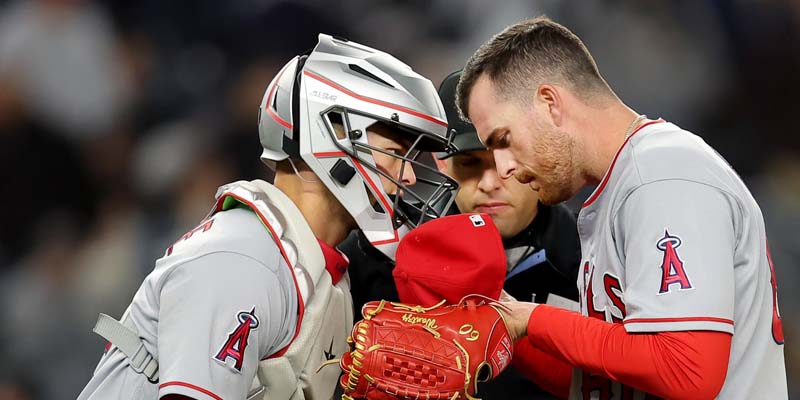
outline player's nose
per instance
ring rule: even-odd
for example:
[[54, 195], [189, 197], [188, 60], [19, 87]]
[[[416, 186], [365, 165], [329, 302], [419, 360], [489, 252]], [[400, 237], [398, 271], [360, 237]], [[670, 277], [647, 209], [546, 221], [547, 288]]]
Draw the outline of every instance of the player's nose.
[[517, 168], [517, 165], [511, 153], [508, 149], [494, 149], [493, 153], [495, 164], [496, 171], [500, 178], [504, 180], [514, 176]]
[[416, 184], [416, 175], [410, 163], [405, 163], [401, 168], [401, 180], [404, 185], [409, 186]]
[[478, 188], [482, 191], [487, 193], [491, 192], [500, 188], [502, 180], [499, 175], [497, 169], [489, 167], [484, 169], [480, 179], [478, 182]]

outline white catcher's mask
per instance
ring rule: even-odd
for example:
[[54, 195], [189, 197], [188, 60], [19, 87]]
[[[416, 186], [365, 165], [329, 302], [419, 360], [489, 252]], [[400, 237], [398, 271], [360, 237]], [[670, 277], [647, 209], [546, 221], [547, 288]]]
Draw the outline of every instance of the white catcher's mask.
[[[437, 170], [417, 161], [420, 151], [444, 151], [448, 144], [447, 122], [442, 104], [432, 83], [389, 54], [343, 39], [320, 34], [318, 44], [310, 54], [295, 57], [282, 68], [267, 88], [259, 109], [259, 131], [263, 152], [261, 158], [268, 165], [287, 159], [302, 159], [351, 215], [371, 244], [392, 259], [399, 240], [408, 230], [428, 219], [438, 217], [449, 208], [458, 183]], [[367, 128], [377, 123], [385, 124], [412, 144], [406, 154], [387, 152], [368, 143]], [[401, 177], [405, 168], [412, 168], [417, 176], [416, 184], [409, 186], [378, 168], [372, 155], [376, 151], [402, 160]], [[397, 185], [397, 193], [387, 193], [381, 182], [380, 175]], [[343, 132], [336, 133], [334, 125], [344, 126]]]

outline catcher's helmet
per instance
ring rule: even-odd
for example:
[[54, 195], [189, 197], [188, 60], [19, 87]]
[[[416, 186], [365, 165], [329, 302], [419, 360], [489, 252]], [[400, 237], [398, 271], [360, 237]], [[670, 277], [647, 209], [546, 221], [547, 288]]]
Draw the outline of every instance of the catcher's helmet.
[[[393, 259], [398, 242], [407, 230], [449, 208], [451, 193], [459, 187], [455, 181], [433, 168], [416, 161], [419, 151], [444, 151], [448, 143], [447, 121], [442, 104], [432, 83], [389, 54], [343, 39], [321, 34], [317, 46], [308, 54], [295, 57], [282, 68], [267, 88], [259, 109], [259, 129], [263, 161], [273, 168], [275, 162], [287, 159], [302, 159], [351, 215], [372, 245]], [[385, 124], [412, 143], [407, 154], [395, 154], [370, 145], [367, 139], [367, 128], [377, 123]], [[376, 166], [371, 152], [380, 152], [402, 160], [402, 168], [416, 168], [417, 179], [413, 186], [406, 186], [398, 176], [390, 176]], [[397, 185], [397, 193], [387, 193], [381, 182], [380, 175]], [[333, 125], [344, 126], [343, 132], [336, 132]]]

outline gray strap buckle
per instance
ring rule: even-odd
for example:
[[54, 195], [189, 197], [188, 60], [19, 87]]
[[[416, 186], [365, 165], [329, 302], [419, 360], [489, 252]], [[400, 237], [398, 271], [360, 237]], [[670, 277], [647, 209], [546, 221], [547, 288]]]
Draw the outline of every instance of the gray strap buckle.
[[130, 366], [135, 372], [145, 375], [150, 383], [158, 383], [158, 361], [146, 349], [138, 333], [129, 327], [109, 316], [101, 313], [95, 326], [93, 331], [108, 341], [119, 349], [128, 358]]
[[145, 348], [143, 343], [141, 343], [134, 354], [129, 357], [130, 367], [136, 372], [145, 375], [150, 383], [158, 383], [158, 363], [151, 354]]

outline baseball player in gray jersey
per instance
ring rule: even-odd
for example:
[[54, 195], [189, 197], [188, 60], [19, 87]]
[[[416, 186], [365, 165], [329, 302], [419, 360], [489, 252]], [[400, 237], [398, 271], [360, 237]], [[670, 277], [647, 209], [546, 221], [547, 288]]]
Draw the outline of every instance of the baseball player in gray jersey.
[[581, 299], [581, 314], [542, 305], [510, 301], [506, 320], [513, 335], [526, 336], [533, 346], [563, 361], [563, 365], [548, 365], [542, 371], [552, 379], [571, 380], [570, 399], [787, 399], [782, 327], [777, 304], [776, 285], [761, 211], [745, 185], [726, 161], [697, 136], [663, 120], [640, 116], [621, 102], [600, 75], [588, 50], [574, 33], [546, 18], [537, 18], [512, 25], [482, 46], [468, 61], [457, 90], [460, 111], [473, 122], [482, 141], [493, 151], [499, 175], [530, 184], [544, 204], [554, 204], [567, 200], [586, 184], [598, 185], [583, 205], [578, 220], [583, 262], [577, 283]]
[[[263, 161], [276, 172], [274, 185], [262, 181], [236, 182], [220, 187], [210, 216], [168, 248], [143, 283], [120, 321], [102, 314], [94, 330], [110, 342], [80, 399], [331, 399], [340, 374], [338, 366], [317, 369], [349, 350], [346, 339], [354, 322], [346, 258], [333, 248], [353, 229], [361, 229], [372, 245], [391, 258], [400, 238], [423, 219], [437, 216], [434, 211], [448, 207], [439, 203], [458, 187], [451, 179], [414, 160], [420, 151], [443, 151], [447, 145], [447, 124], [444, 111], [432, 83], [389, 54], [342, 39], [320, 34], [316, 49], [287, 63], [268, 86], [259, 109], [259, 128]], [[426, 178], [417, 178], [414, 169], [427, 168]], [[402, 197], [413, 197], [415, 210], [409, 209]], [[423, 196], [416, 191], [423, 184], [430, 186]]]

